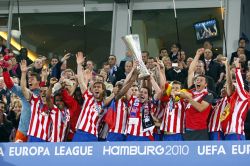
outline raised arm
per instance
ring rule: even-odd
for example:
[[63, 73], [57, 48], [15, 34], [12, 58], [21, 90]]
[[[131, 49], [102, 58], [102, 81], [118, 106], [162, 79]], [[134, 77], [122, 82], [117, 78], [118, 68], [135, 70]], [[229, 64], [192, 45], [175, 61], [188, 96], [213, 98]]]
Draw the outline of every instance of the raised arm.
[[235, 87], [238, 94], [242, 101], [243, 100], [247, 100], [248, 98], [248, 96], [245, 90], [244, 89], [244, 84], [240, 69], [240, 65], [241, 65], [239, 62], [239, 58], [237, 58], [235, 62], [236, 70], [235, 69], [236, 83], [236, 87]]
[[226, 72], [226, 85], [227, 95], [230, 96], [232, 95], [233, 91], [232, 92], [233, 88], [232, 77], [230, 69], [229, 63], [227, 59], [226, 59], [222, 61], [225, 66]]
[[49, 69], [47, 68], [43, 68], [41, 74], [41, 82], [44, 82], [46, 84], [49, 74]]
[[57, 78], [54, 77], [50, 79], [50, 85], [47, 92], [46, 97], [46, 101], [49, 108], [53, 108], [53, 103], [51, 99], [52, 89], [54, 85], [54, 84], [58, 82]]
[[160, 88], [155, 80], [151, 74], [150, 77], [150, 81], [154, 90], [155, 90], [154, 98], [155, 100], [159, 100], [161, 98], [162, 94], [161, 88]]
[[84, 80], [83, 72], [83, 68], [82, 65], [85, 61], [85, 57], [83, 56], [83, 52], [78, 52], [76, 55], [77, 68], [78, 82], [80, 86], [81, 92], [83, 93], [87, 90], [87, 86]]
[[162, 61], [157, 57], [157, 59], [156, 57], [157, 63], [156, 63], [159, 73], [159, 85], [162, 91], [163, 90], [165, 89], [166, 78], [165, 73], [165, 67]]
[[201, 49], [198, 49], [194, 58], [189, 67], [188, 73], [188, 77], [187, 82], [188, 88], [192, 86], [193, 85], [193, 81], [195, 69], [198, 62], [200, 58], [200, 57], [204, 52], [204, 48], [199, 48]]
[[28, 90], [26, 86], [27, 86], [27, 82], [26, 78], [27, 74], [27, 67], [26, 60], [22, 60], [20, 66], [22, 74], [21, 75], [21, 81], [20, 83], [21, 89], [25, 98], [28, 100], [30, 100], [31, 96], [31, 92]]
[[176, 93], [178, 95], [182, 98], [187, 100], [197, 111], [202, 112], [207, 108], [209, 107], [210, 103], [213, 98], [214, 97], [209, 94], [209, 97], [208, 95], [206, 101], [204, 100], [203, 99], [200, 103], [194, 100], [191, 93], [187, 92], [178, 92], [178, 94]]
[[127, 76], [123, 84], [123, 86], [119, 93], [116, 94], [115, 97], [116, 100], [120, 99], [123, 95], [124, 97], [124, 93], [125, 95], [129, 89], [136, 80], [138, 77], [138, 72], [137, 67], [138, 63], [136, 62], [134, 62], [133, 65], [133, 67], [131, 71]]

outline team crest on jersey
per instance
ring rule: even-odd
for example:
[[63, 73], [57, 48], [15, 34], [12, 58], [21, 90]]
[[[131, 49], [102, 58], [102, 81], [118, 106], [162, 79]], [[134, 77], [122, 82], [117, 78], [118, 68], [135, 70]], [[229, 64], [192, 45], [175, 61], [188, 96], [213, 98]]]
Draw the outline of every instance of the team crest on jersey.
[[221, 122], [225, 120], [228, 116], [230, 113], [230, 103], [228, 103], [222, 112], [220, 116], [220, 120]]
[[135, 99], [134, 104], [133, 102], [133, 106], [137, 107], [138, 105], [139, 107], [139, 99]]
[[136, 107], [132, 107], [130, 113], [130, 117], [136, 117], [138, 110], [138, 108]]
[[100, 105], [96, 104], [95, 103], [92, 107], [92, 109], [96, 112], [100, 113], [102, 108]]
[[62, 112], [61, 111], [62, 119], [63, 123], [69, 122], [70, 120], [70, 116], [68, 111], [66, 109], [64, 113]]

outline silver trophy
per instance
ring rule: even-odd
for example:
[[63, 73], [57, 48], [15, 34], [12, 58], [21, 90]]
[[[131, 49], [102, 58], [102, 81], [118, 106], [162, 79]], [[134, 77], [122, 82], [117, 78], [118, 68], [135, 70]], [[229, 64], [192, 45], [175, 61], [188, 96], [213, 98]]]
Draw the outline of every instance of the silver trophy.
[[139, 77], [140, 78], [144, 78], [149, 76], [150, 75], [149, 71], [148, 71], [146, 66], [142, 60], [141, 53], [140, 43], [139, 39], [139, 35], [135, 34], [130, 34], [132, 35], [127, 35], [123, 37], [122, 38], [122, 39], [126, 45], [133, 55], [135, 60], [139, 62], [139, 64], [138, 68], [140, 72]]

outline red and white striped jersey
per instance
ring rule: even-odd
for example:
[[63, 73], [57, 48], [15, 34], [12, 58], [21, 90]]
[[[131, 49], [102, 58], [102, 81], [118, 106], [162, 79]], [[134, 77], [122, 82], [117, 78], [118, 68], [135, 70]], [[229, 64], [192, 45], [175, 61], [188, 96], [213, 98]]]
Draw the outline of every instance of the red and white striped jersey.
[[[162, 122], [160, 129], [165, 132], [174, 133], [184, 133], [184, 129], [185, 111], [185, 103], [181, 100], [180, 100], [177, 102], [172, 102], [172, 100], [170, 100], [167, 104], [164, 111], [164, 114]], [[171, 106], [172, 105], [174, 106]]]
[[29, 136], [33, 136], [41, 139], [47, 141], [50, 136], [51, 123], [51, 119], [49, 117], [49, 111], [47, 106], [42, 104], [42, 102], [40, 98], [41, 97], [34, 94], [33, 93], [30, 101], [31, 105], [31, 117], [29, 126], [28, 133]]
[[115, 126], [114, 128], [109, 130], [109, 132], [117, 133], [121, 134], [125, 134], [126, 125], [127, 121], [127, 106], [124, 100], [124, 98], [122, 98], [115, 102], [116, 106], [116, 113], [117, 111], [116, 117]]
[[151, 107], [149, 110], [150, 114], [151, 113], [155, 112], [156, 107], [154, 103], [150, 102], [150, 106], [148, 105], [149, 103], [140, 103], [139, 99], [137, 97], [133, 96], [132, 96], [128, 103], [129, 103], [128, 107], [129, 109], [128, 121], [126, 129], [126, 134], [129, 134], [135, 136], [152, 136], [153, 132], [154, 131], [147, 131], [143, 132], [142, 121], [142, 115], [141, 111], [143, 106], [148, 108]]
[[248, 92], [244, 90], [244, 84], [240, 70], [241, 69], [236, 68], [235, 75], [236, 73], [236, 87], [235, 85], [236, 90], [232, 95], [230, 98], [230, 112], [229, 119], [227, 122], [226, 129], [224, 133], [225, 134], [232, 134], [230, 133], [239, 134], [244, 134], [244, 121], [245, 121], [248, 109], [249, 96]]
[[212, 112], [211, 113], [210, 119], [209, 121], [208, 128], [209, 132], [213, 132], [222, 131], [221, 127], [221, 123], [220, 120], [221, 114], [225, 108], [228, 103], [228, 97], [223, 97], [225, 98], [222, 98], [218, 100], [216, 105]]
[[81, 112], [76, 125], [76, 128], [94, 135], [97, 137], [98, 137], [98, 130], [101, 119], [99, 118], [101, 114], [103, 114], [104, 111], [102, 107], [102, 102], [97, 102], [93, 96], [93, 94], [87, 90], [86, 90], [84, 94], [83, 93], [84, 103]]
[[155, 108], [155, 112], [153, 114], [155, 118], [156, 116], [156, 118], [161, 120], [163, 118], [164, 114], [164, 110], [166, 106], [166, 103], [162, 102], [164, 101], [159, 101], [156, 110]]
[[54, 105], [50, 112], [50, 117], [52, 121], [51, 137], [50, 137], [49, 141], [52, 142], [63, 142], [65, 137], [67, 126], [68, 128], [70, 118], [70, 114], [68, 109], [62, 110], [61, 110]]

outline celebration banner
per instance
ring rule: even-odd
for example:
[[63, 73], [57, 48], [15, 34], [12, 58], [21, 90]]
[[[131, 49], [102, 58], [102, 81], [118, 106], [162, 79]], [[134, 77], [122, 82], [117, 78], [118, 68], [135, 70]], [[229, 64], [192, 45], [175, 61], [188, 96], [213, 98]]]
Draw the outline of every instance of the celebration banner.
[[0, 166], [27, 166], [31, 165], [38, 166], [48, 166], [55, 165], [66, 166], [78, 164], [83, 165], [89, 165], [93, 166], [100, 165], [106, 166], [107, 165], [130, 166], [134, 165], [153, 166], [162, 164], [167, 165], [182, 166], [193, 165], [212, 166], [220, 165], [233, 166], [242, 164], [247, 165], [250, 163], [250, 141], [200, 141], [192, 142], [185, 141], [181, 142], [116, 142], [78, 143], [71, 142], [63, 143], [0, 143]]

